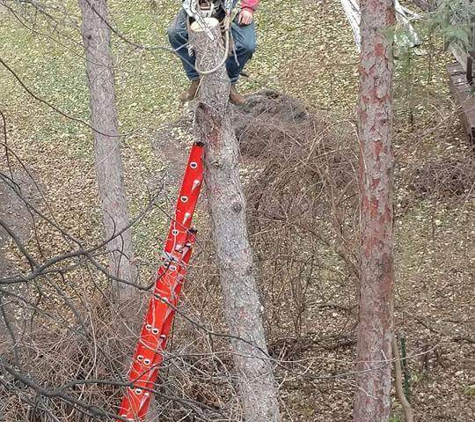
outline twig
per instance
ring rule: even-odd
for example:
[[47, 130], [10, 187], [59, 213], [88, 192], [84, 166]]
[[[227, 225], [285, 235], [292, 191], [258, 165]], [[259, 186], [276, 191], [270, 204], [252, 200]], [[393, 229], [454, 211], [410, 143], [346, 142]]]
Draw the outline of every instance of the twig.
[[403, 408], [405, 420], [407, 422], [414, 422], [413, 411], [411, 406], [404, 393], [402, 385], [402, 374], [401, 363], [396, 336], [393, 336], [392, 345], [394, 362], [395, 378], [395, 384], [397, 396]]

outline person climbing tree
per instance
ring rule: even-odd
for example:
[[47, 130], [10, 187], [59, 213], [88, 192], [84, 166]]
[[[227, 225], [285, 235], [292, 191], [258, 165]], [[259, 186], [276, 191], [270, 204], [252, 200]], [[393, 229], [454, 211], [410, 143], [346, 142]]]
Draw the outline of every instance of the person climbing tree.
[[[229, 96], [230, 101], [236, 105], [245, 103], [245, 98], [237, 91], [236, 86], [240, 75], [244, 67], [253, 54], [256, 48], [256, 34], [254, 22], [254, 13], [258, 6], [259, 0], [241, 0], [240, 9], [232, 23], [230, 30], [233, 43], [228, 52], [229, 56], [226, 61], [226, 67], [229, 78], [231, 82], [231, 88]], [[189, 17], [184, 9], [182, 8], [168, 29], [168, 35], [170, 43], [180, 57], [186, 74], [191, 83], [189, 87], [180, 95], [180, 101], [185, 102], [194, 99], [198, 91], [200, 79], [200, 75], [195, 66], [195, 59], [194, 55], [190, 55], [187, 47], [189, 34], [188, 36]], [[225, 13], [221, 0], [196, 0], [207, 7], [212, 6], [213, 14], [219, 21], [223, 21]], [[233, 7], [236, 6], [237, 0], [233, 0]]]

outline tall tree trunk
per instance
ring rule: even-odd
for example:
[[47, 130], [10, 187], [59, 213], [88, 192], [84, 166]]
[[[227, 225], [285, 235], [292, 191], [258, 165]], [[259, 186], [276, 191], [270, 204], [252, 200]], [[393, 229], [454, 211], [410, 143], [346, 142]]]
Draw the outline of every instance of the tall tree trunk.
[[[248, 238], [246, 218], [246, 203], [239, 176], [238, 159], [238, 143], [231, 124], [228, 103], [230, 83], [225, 68], [222, 64], [215, 73], [202, 77], [196, 116], [196, 130], [198, 139], [205, 143], [205, 170], [204, 179], [207, 187], [209, 208], [211, 218], [218, 265], [225, 303], [225, 310], [231, 341], [245, 421], [266, 422], [280, 421], [277, 389], [268, 355], [262, 316], [262, 310], [257, 289], [252, 253]], [[224, 54], [222, 39], [217, 25], [213, 29], [217, 40], [211, 42], [203, 32], [199, 31], [199, 27], [192, 26], [191, 42], [196, 53], [198, 67], [202, 69], [212, 69], [218, 65]]]
[[391, 371], [393, 324], [393, 227], [392, 184], [393, 156], [391, 143], [393, 111], [392, 100], [392, 80], [393, 72], [391, 26], [395, 23], [394, 0], [361, 0], [361, 46], [359, 118], [360, 158], [361, 217], [362, 242], [361, 253], [360, 305], [357, 350], [357, 387], [354, 406], [354, 422], [383, 422], [389, 420], [390, 412]]
[[[78, 0], [82, 13], [82, 24], [81, 28], [86, 55], [87, 73], [89, 83], [90, 99], [91, 123], [95, 131], [93, 131], [96, 169], [106, 239], [111, 239], [107, 245], [110, 274], [131, 283], [135, 280], [135, 268], [130, 261], [133, 255], [132, 241], [130, 229], [123, 231], [129, 223], [127, 202], [123, 180], [123, 169], [121, 156], [117, 114], [113, 63], [110, 45], [110, 30], [106, 23], [108, 19], [108, 13], [106, 0]], [[114, 293], [118, 301], [130, 299], [133, 293], [133, 287], [119, 282], [114, 282]]]

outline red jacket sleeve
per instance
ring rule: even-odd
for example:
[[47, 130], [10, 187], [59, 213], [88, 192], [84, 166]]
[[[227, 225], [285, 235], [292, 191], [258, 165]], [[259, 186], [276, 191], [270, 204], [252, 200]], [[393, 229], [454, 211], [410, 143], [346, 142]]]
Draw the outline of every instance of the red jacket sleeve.
[[241, 8], [244, 9], [250, 9], [254, 11], [257, 9], [259, 2], [259, 0], [242, 0], [241, 3]]

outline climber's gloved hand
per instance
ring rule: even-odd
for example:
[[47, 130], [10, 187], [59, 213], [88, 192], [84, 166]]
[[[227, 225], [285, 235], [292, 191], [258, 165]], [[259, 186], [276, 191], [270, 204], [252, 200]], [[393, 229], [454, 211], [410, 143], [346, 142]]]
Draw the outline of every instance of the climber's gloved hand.
[[252, 23], [253, 19], [253, 11], [249, 9], [242, 9], [238, 16], [237, 21], [239, 25], [248, 25]]

